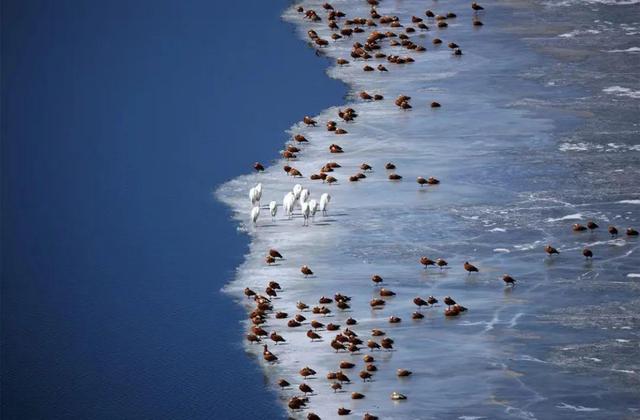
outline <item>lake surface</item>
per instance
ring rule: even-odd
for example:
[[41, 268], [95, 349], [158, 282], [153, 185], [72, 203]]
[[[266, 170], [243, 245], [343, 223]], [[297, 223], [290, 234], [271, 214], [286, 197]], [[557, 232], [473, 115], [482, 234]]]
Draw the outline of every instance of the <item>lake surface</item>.
[[[245, 313], [219, 290], [231, 279], [247, 248], [247, 239], [229, 220], [230, 212], [211, 195], [215, 186], [250, 169], [256, 160], [267, 162], [284, 138], [283, 130], [297, 120], [299, 108], [317, 112], [342, 98], [344, 86], [323, 76], [325, 62], [303, 46], [280, 16], [288, 2], [211, 2], [135, 1], [29, 1], [2, 1], [2, 419], [106, 418], [173, 419], [245, 418], [247, 397], [263, 418], [280, 418], [283, 413], [258, 366], [244, 354], [240, 321]], [[298, 86], [311, 82], [318, 93], [301, 96]], [[271, 107], [276, 97], [287, 98], [287, 106]]]

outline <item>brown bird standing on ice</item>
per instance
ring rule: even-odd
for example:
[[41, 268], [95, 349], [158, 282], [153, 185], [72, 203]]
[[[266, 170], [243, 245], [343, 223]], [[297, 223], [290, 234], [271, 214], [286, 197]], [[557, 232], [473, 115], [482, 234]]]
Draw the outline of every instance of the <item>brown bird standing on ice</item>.
[[426, 184], [427, 184], [427, 180], [423, 177], [419, 176], [417, 179], [417, 183], [422, 187]]
[[313, 272], [307, 265], [303, 265], [300, 270], [302, 274], [306, 277], [310, 275], [313, 275]]
[[550, 256], [551, 256], [554, 254], [559, 254], [559, 251], [555, 248], [550, 245], [546, 245], [544, 249], [546, 253]]
[[278, 335], [275, 331], [271, 333], [269, 338], [273, 341], [274, 341], [276, 345], [280, 342], [286, 342], [286, 340], [280, 335]]
[[381, 276], [377, 275], [373, 275], [371, 279], [375, 284], [378, 284], [383, 282], [383, 278]]
[[473, 272], [479, 272], [478, 268], [468, 262], [465, 262], [464, 265], [464, 269], [470, 274]]
[[590, 221], [587, 224], [587, 228], [591, 231], [592, 231], [598, 228], [600, 226], [595, 223], [596, 222]]
[[483, 10], [485, 9], [476, 2], [472, 2], [471, 7], [474, 11], [478, 11]]
[[429, 266], [435, 265], [437, 263], [425, 256], [424, 256], [420, 258], [420, 263], [425, 266], [426, 269]]
[[298, 373], [306, 379], [307, 377], [316, 375], [316, 371], [307, 366], [307, 367], [302, 368]]
[[312, 343], [315, 340], [321, 340], [321, 336], [313, 331], [314, 330], [308, 330], [306, 334], [308, 338], [310, 338]]
[[507, 274], [504, 274], [502, 278], [503, 281], [508, 285], [515, 286], [516, 280], [511, 276]]
[[586, 231], [587, 229], [584, 225], [577, 223], [572, 225], [572, 230], [575, 232]]
[[277, 356], [276, 356], [268, 350], [268, 348], [266, 344], [263, 347], [263, 357], [265, 361], [272, 363], [278, 360]]
[[423, 306], [428, 306], [428, 302], [423, 299], [419, 297], [415, 297], [413, 300], [413, 303], [417, 305], [419, 309]]
[[387, 177], [391, 180], [401, 180], [402, 178], [402, 176], [394, 173], [395, 174], [391, 174]]
[[317, 122], [308, 116], [305, 116], [303, 120], [304, 123], [309, 126], [316, 126]]
[[455, 300], [454, 300], [449, 296], [445, 296], [443, 300], [444, 303], [450, 307], [457, 304], [456, 303]]
[[436, 259], [436, 265], [441, 269], [442, 269], [448, 265], [447, 261], [441, 258], [437, 258], [439, 259]]
[[609, 226], [608, 229], [609, 234], [613, 237], [618, 235], [618, 229], [614, 226]]
[[261, 172], [265, 170], [264, 166], [259, 162], [255, 162], [253, 166], [254, 168], [257, 172]]
[[300, 392], [301, 390], [304, 394], [305, 395], [308, 393], [313, 393], [313, 389], [308, 385], [305, 383], [303, 383], [299, 385]]
[[583, 257], [584, 255], [586, 259], [592, 259], [593, 257], [593, 253], [590, 249], [586, 248], [582, 251]]
[[309, 141], [303, 135], [299, 134], [298, 134], [294, 136], [294, 141], [296, 141], [298, 143], [306, 143]]
[[269, 255], [274, 258], [278, 258], [282, 259], [283, 257], [278, 251], [274, 249], [270, 249], [269, 251]]
[[638, 231], [633, 228], [627, 228], [626, 232], [627, 236], [637, 236], [639, 235]]
[[281, 379], [278, 381], [278, 385], [283, 389], [290, 386], [291, 384], [287, 381], [285, 379]]

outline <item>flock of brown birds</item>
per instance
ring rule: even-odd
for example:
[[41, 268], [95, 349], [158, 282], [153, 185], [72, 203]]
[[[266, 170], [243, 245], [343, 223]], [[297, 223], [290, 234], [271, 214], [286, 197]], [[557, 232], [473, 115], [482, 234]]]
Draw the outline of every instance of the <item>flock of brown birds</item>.
[[[299, 312], [292, 317], [285, 311], [274, 311], [272, 300], [284, 291], [276, 281], [270, 281], [262, 294], [247, 287], [244, 291], [246, 297], [253, 300], [255, 306], [250, 313], [251, 330], [246, 337], [250, 343], [263, 344], [263, 360], [269, 364], [278, 363], [278, 358], [264, 342], [270, 340], [275, 348], [287, 340], [275, 330], [269, 332], [265, 329], [269, 317], [280, 320], [288, 319], [286, 323], [288, 329], [308, 328], [306, 334], [312, 344], [323, 342], [323, 335], [333, 335], [328, 341], [332, 352], [359, 355], [366, 349], [370, 351], [362, 357], [363, 364], [357, 375], [363, 382], [371, 381], [378, 372], [373, 351], [394, 351], [394, 341], [381, 329], [373, 329], [369, 332], [370, 338], [362, 338], [352, 329], [359, 324], [356, 319], [348, 318], [344, 327], [338, 324], [322, 322], [316, 319], [307, 320], [307, 316], [325, 316], [334, 311], [347, 311], [352, 297], [337, 293], [332, 297], [321, 296], [313, 307], [298, 301], [295, 310]], [[328, 2], [323, 5], [328, 25], [332, 32], [331, 39], [337, 41], [366, 31], [363, 27], [385, 26], [397, 30], [404, 28], [403, 33], [374, 30], [368, 34], [364, 43], [354, 42], [350, 57], [355, 60], [385, 59], [392, 64], [406, 64], [414, 62], [414, 58], [407, 56], [387, 55], [382, 52], [382, 40], [388, 40], [390, 46], [401, 46], [412, 52], [424, 52], [426, 48], [412, 42], [408, 34], [430, 30], [423, 18], [415, 16], [411, 17], [411, 26], [404, 27], [397, 16], [383, 16], [377, 12], [378, 0], [366, 0], [371, 5], [370, 18], [358, 17], [347, 19], [345, 13], [337, 10]], [[315, 391], [305, 380], [316, 376], [316, 371], [307, 366], [298, 370], [303, 382], [298, 384], [298, 389], [302, 394], [291, 397], [288, 401], [288, 407], [294, 411], [306, 409]], [[327, 373], [328, 386], [337, 394], [352, 382], [347, 373], [357, 368], [355, 361], [344, 360], [339, 363], [338, 369]], [[373, 275], [371, 279], [379, 296], [368, 302], [372, 310], [382, 310], [396, 293], [384, 287], [384, 279], [379, 275]], [[296, 160], [304, 145], [310, 141], [302, 135], [297, 133], [281, 156], [289, 162]], [[341, 167], [337, 162], [329, 162], [317, 173], [310, 175], [310, 180], [319, 180], [330, 185], [337, 183], [337, 178], [329, 174]], [[415, 321], [423, 318], [422, 308], [431, 308], [439, 305], [439, 300], [432, 295], [425, 298], [418, 296], [412, 300], [418, 309], [410, 316]], [[442, 299], [445, 317], [455, 317], [468, 310], [448, 295]], [[431, 22], [439, 28], [447, 28], [448, 20], [457, 18], [453, 12], [438, 15], [428, 9], [425, 13], [427, 23]], [[436, 267], [442, 270], [448, 267], [448, 262], [441, 258], [431, 259], [423, 255], [418, 261], [425, 268]], [[374, 169], [367, 162], [359, 166], [362, 171], [348, 178], [351, 183], [367, 178], [366, 173]], [[308, 35], [313, 44], [319, 48], [327, 47], [331, 42], [322, 38], [313, 30], [309, 30]], [[338, 116], [344, 123], [354, 121], [358, 115], [352, 107], [339, 111]], [[306, 10], [301, 5], [296, 10], [313, 23], [323, 20], [315, 10]], [[271, 265], [284, 258], [276, 249], [270, 249], [265, 258], [266, 264]], [[326, 129], [338, 135], [344, 135], [348, 132], [334, 121], [326, 121]], [[400, 95], [395, 101], [395, 105], [402, 109], [411, 109], [410, 96]], [[417, 177], [417, 183], [422, 187], [441, 183], [436, 177]], [[573, 231], [595, 231], [599, 226], [591, 220], [586, 226], [578, 224], [573, 225]], [[402, 176], [395, 173], [396, 165], [390, 162], [385, 165], [390, 180], [401, 180]], [[382, 95], [363, 92], [358, 96], [365, 101], [378, 101], [384, 99]], [[484, 9], [474, 1], [471, 6], [474, 12], [473, 26], [482, 26], [477, 13]], [[289, 176], [302, 177], [303, 173], [288, 164], [283, 169]], [[480, 271], [477, 266], [465, 261], [462, 268], [471, 275]], [[507, 286], [515, 286], [517, 279], [506, 273], [502, 279]], [[363, 71], [389, 71], [384, 65], [380, 64], [375, 68], [366, 64]], [[305, 278], [315, 275], [309, 266], [305, 265], [299, 270]], [[333, 154], [344, 153], [343, 147], [332, 143], [328, 149]], [[456, 43], [450, 42], [448, 46], [456, 56], [462, 55], [462, 51]], [[286, 379], [278, 379], [278, 385], [284, 390], [294, 386]], [[548, 244], [543, 250], [551, 257], [560, 251]], [[407, 369], [398, 369], [395, 374], [401, 378], [410, 376], [412, 372]], [[318, 122], [307, 116], [302, 121], [308, 126], [317, 126]], [[394, 324], [402, 322], [400, 317], [391, 314], [387, 322]], [[351, 409], [339, 407], [337, 415], [351, 415]], [[593, 252], [586, 247], [582, 254], [588, 259], [593, 258]], [[366, 396], [358, 392], [351, 392], [351, 399], [362, 399]], [[394, 400], [405, 400], [404, 395], [395, 392], [390, 396]], [[253, 166], [259, 173], [266, 168], [257, 161]], [[609, 226], [608, 231], [613, 236], [619, 235], [615, 226]], [[366, 420], [378, 419], [374, 414], [366, 413], [362, 417]], [[630, 227], [625, 233], [630, 236], [637, 236], [638, 232]], [[341, 58], [336, 61], [340, 66], [350, 64], [347, 59]], [[316, 414], [309, 411], [307, 419], [312, 420], [321, 418]], [[431, 41], [436, 46], [443, 42], [438, 37]], [[435, 108], [442, 106], [437, 102], [431, 102], [430, 107]]]

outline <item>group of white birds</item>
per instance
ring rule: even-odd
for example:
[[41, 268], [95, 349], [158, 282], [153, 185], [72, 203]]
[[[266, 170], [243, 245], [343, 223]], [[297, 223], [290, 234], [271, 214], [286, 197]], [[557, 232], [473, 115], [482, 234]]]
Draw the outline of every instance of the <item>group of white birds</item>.
[[[282, 205], [284, 212], [289, 219], [293, 217], [294, 209], [299, 206], [303, 217], [303, 226], [308, 226], [310, 218], [314, 217], [319, 209], [324, 217], [327, 215], [328, 207], [331, 197], [327, 192], [322, 194], [319, 201], [311, 199], [309, 189], [303, 188], [300, 184], [296, 184], [283, 198]], [[253, 224], [256, 225], [261, 211], [260, 202], [262, 195], [262, 184], [260, 182], [249, 190], [249, 197], [253, 206], [250, 215]], [[278, 209], [278, 205], [276, 201], [270, 201], [268, 206], [272, 221], [275, 222]]]

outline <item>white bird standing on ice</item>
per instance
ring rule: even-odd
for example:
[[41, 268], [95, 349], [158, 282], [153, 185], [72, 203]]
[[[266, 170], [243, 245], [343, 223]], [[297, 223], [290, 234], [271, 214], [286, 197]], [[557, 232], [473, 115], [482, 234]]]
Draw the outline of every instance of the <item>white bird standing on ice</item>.
[[331, 199], [331, 196], [327, 193], [323, 193], [321, 196], [320, 203], [319, 207], [322, 212], [323, 216], [326, 216], [328, 211], [328, 206]]
[[275, 221], [276, 216], [277, 212], [277, 202], [275, 201], [271, 201], [269, 204], [269, 210], [272, 217], [272, 221]]
[[259, 183], [254, 187], [252, 187], [249, 191], [249, 197], [251, 201], [252, 204], [254, 205], [260, 201], [262, 192], [262, 185], [263, 184]]
[[301, 185], [300, 184], [296, 184], [295, 186], [294, 184], [293, 191], [294, 197], [296, 200], [299, 199], [302, 189], [303, 189]]
[[308, 226], [308, 221], [310, 214], [310, 207], [308, 202], [302, 202], [301, 204], [302, 212], [303, 218], [304, 216], [303, 226]]
[[304, 188], [306, 189], [302, 189], [299, 200], [301, 205], [309, 200], [310, 193], [308, 189]]
[[252, 208], [251, 213], [251, 219], [254, 225], [257, 225], [257, 221], [260, 213], [260, 207], [258, 206], [256, 206]]
[[311, 214], [311, 217], [314, 218], [316, 213], [318, 209], [318, 203], [315, 199], [311, 199], [309, 202], [309, 206]]
[[293, 193], [292, 192], [288, 192], [285, 196], [283, 200], [283, 210], [288, 217], [292, 217], [291, 216], [293, 212], [293, 205], [295, 201], [295, 197]]

